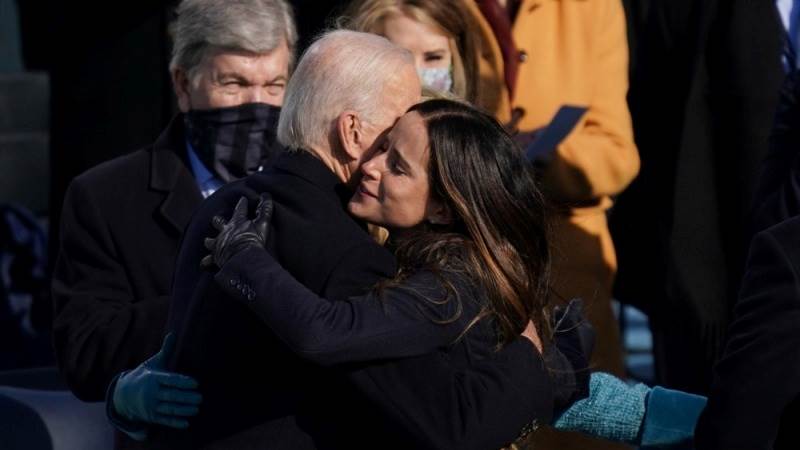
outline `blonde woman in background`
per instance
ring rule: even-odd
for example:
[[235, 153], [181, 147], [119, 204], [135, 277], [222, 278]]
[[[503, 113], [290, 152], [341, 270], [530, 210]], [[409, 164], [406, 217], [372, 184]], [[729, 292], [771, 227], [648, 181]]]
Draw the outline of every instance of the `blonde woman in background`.
[[479, 38], [475, 32], [478, 25], [464, 8], [461, 0], [357, 0], [350, 4], [343, 17], [344, 26], [351, 29], [385, 36], [394, 43], [412, 52], [419, 75], [425, 87], [433, 91], [453, 94], [477, 105], [477, 80], [479, 53]]

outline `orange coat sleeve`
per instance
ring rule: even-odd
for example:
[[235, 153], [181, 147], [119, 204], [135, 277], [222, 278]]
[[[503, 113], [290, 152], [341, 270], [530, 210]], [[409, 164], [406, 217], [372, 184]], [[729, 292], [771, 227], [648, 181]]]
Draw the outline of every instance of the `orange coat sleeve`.
[[628, 84], [628, 51], [625, 16], [620, 0], [592, 0], [597, 6], [591, 41], [586, 44], [594, 46], [590, 54], [592, 60], [588, 66], [587, 81], [593, 83], [589, 108], [582, 120], [558, 148], [555, 156], [544, 175], [545, 184], [555, 198], [568, 202], [583, 202], [620, 193], [637, 175], [640, 162], [638, 153], [634, 142], [630, 115], [626, 99]]

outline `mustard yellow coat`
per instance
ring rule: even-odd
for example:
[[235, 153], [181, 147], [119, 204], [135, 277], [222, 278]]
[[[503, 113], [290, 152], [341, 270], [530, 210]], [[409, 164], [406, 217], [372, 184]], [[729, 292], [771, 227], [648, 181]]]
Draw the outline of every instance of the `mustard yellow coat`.
[[544, 173], [544, 186], [550, 197], [563, 207], [554, 231], [554, 289], [562, 298], [583, 297], [587, 303], [589, 317], [598, 333], [593, 362], [597, 368], [621, 375], [623, 370], [621, 348], [617, 326], [610, 308], [611, 291], [616, 269], [616, 256], [606, 220], [606, 211], [612, 206], [612, 197], [625, 189], [638, 173], [640, 160], [633, 139], [631, 120], [626, 101], [628, 85], [628, 51], [625, 18], [621, 0], [523, 0], [512, 29], [513, 38], [519, 51], [519, 68], [514, 99], [510, 99], [505, 85], [502, 54], [489, 26], [473, 0], [463, 0], [480, 26], [481, 48], [479, 93], [478, 104], [493, 112], [502, 124], [510, 120], [512, 108], [521, 108], [523, 114], [518, 124], [520, 131], [535, 130], [548, 124], [560, 106], [567, 104], [589, 107], [583, 119], [557, 149], [555, 156]]

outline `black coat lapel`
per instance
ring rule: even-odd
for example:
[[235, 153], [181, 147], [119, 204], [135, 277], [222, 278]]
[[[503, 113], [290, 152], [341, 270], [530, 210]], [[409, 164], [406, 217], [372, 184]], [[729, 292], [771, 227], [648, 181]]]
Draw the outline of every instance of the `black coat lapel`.
[[171, 122], [167, 128], [156, 141], [152, 148], [150, 179], [150, 188], [165, 194], [164, 200], [154, 213], [158, 216], [179, 234], [183, 232], [197, 206], [202, 200], [202, 196], [198, 188], [187, 161], [185, 137], [182, 116], [176, 116]]

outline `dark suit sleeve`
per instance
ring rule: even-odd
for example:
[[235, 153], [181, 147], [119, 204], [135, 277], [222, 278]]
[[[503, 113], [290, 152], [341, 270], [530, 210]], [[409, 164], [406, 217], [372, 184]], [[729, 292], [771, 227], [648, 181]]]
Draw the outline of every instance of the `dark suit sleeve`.
[[378, 281], [395, 276], [396, 270], [396, 263], [393, 255], [385, 249], [370, 240], [354, 247], [343, 256], [326, 280], [322, 293], [323, 297], [333, 300], [339, 300], [363, 294], [372, 288]]
[[729, 331], [730, 337], [723, 356], [717, 366], [708, 405], [701, 418], [696, 431], [697, 449], [756, 450], [772, 448], [783, 410], [800, 392], [800, 280], [796, 267], [786, 252], [796, 250], [796, 246], [784, 245], [770, 233], [774, 228], [758, 234], [752, 242], [748, 265], [734, 319]]
[[134, 298], [125, 270], [115, 254], [115, 244], [99, 207], [92, 197], [90, 189], [82, 185], [79, 178], [72, 183], [66, 194], [61, 222], [61, 238], [59, 255], [54, 272], [52, 290], [55, 304], [54, 325], [54, 347], [59, 366], [75, 396], [87, 401], [103, 401], [109, 382], [116, 374], [138, 364], [158, 350], [167, 314], [168, 302], [167, 297], [147, 298]]
[[[423, 355], [451, 344], [463, 331], [471, 317], [458, 316], [460, 300], [443, 288], [440, 280], [428, 272], [420, 272], [409, 277], [402, 285], [385, 288], [381, 295], [371, 292], [342, 301], [332, 301], [318, 296], [297, 281], [275, 261], [269, 253], [261, 249], [252, 248], [238, 254], [227, 263], [214, 278], [229, 295], [246, 303], [286, 344], [290, 349], [303, 358], [318, 364], [324, 365]], [[331, 284], [342, 290], [357, 284], [342, 281], [346, 275], [351, 280], [359, 279], [356, 273], [342, 274], [336, 273], [337, 280]], [[371, 245], [348, 252], [369, 261]], [[360, 278], [370, 278], [370, 273]]]

